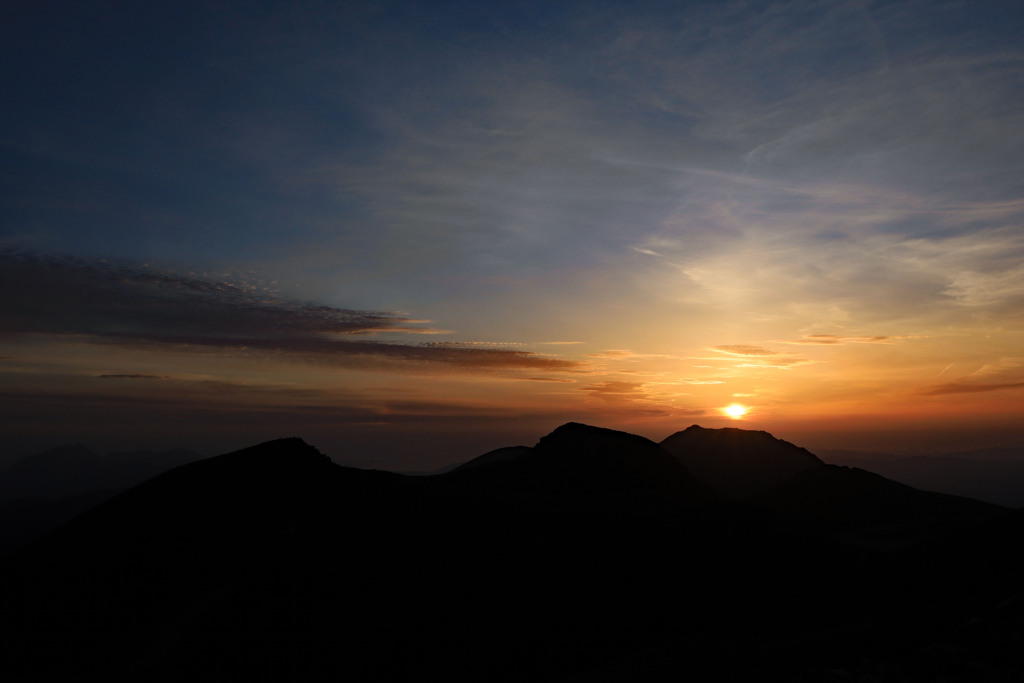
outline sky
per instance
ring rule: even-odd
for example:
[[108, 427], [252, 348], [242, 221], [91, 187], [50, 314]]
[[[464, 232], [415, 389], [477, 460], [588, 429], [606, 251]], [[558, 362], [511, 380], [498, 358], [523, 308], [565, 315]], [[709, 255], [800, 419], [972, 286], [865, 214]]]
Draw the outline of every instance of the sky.
[[808, 448], [931, 452], [1024, 443], [1024, 7], [1001, 1], [481, 2], [412, 1], [71, 2], [15, 0], [0, 8], [0, 419], [7, 456], [73, 441], [99, 448], [190, 447], [210, 455], [283, 436], [301, 436], [344, 465], [423, 471], [507, 445], [528, 444], [570, 419], [660, 439], [691, 425], [761, 429]]

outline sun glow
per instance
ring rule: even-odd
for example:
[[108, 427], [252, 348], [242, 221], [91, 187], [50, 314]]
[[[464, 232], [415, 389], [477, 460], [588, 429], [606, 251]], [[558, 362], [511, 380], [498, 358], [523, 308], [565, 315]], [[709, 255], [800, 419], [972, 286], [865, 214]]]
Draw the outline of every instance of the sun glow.
[[738, 419], [744, 416], [748, 412], [748, 408], [746, 406], [735, 403], [724, 408], [723, 410], [727, 415], [733, 419]]

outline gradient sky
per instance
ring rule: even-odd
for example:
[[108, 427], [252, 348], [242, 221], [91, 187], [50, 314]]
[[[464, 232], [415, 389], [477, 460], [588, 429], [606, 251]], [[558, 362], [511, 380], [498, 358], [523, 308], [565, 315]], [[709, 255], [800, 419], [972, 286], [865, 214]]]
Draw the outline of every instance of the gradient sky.
[[[537, 438], [569, 419], [661, 438], [690, 425], [755, 427], [812, 449], [949, 450], [1024, 442], [1024, 6], [1009, 1], [575, 2], [41, 2], [5, 2], [0, 19], [0, 423], [10, 452], [79, 441], [98, 447], [189, 446], [210, 454], [281, 436], [300, 435], [344, 464], [424, 470]], [[749, 408], [738, 420], [722, 412], [733, 402]]]

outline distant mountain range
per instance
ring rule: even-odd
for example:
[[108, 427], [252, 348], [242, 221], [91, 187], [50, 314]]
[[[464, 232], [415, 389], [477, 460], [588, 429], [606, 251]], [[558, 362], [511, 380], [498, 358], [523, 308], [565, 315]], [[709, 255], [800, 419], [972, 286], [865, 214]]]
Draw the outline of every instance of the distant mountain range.
[[160, 451], [142, 450], [118, 452], [100, 455], [80, 443], [58, 447], [20, 459], [0, 472], [0, 557], [70, 520], [120, 491], [131, 487], [174, 467], [201, 459], [201, 454], [182, 449]]
[[161, 451], [143, 450], [116, 452], [100, 455], [80, 443], [58, 447], [23, 458], [0, 472], [0, 503], [27, 498], [56, 498], [79, 495], [101, 490], [120, 490], [140, 483], [168, 469], [203, 458], [197, 453], [182, 449]]
[[1016, 448], [991, 448], [934, 455], [899, 455], [841, 450], [821, 451], [821, 456], [831, 463], [862, 468], [917, 488], [965, 496], [1014, 508], [1024, 507], [1024, 447]]
[[500, 448], [441, 475], [413, 476], [341, 467], [300, 439], [285, 439], [174, 467], [108, 499], [0, 563], [0, 636], [5, 644], [4, 680], [109, 679], [181, 680], [528, 681], [934, 680], [965, 681], [1019, 680], [1024, 673], [1019, 651], [1024, 612], [1024, 513], [971, 499], [921, 491], [864, 470], [833, 465], [764, 432], [689, 428], [659, 443], [621, 432], [569, 422], [529, 447]]

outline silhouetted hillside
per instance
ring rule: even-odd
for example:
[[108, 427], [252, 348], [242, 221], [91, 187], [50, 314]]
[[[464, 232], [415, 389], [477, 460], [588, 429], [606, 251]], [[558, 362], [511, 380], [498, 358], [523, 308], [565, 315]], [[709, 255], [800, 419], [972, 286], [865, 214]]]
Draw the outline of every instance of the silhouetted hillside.
[[724, 495], [737, 499], [763, 492], [803, 471], [824, 466], [818, 458], [804, 449], [778, 439], [763, 431], [752, 431], [733, 428], [707, 429], [694, 425], [663, 440], [660, 445], [674, 455], [691, 472], [708, 486]]
[[[878, 478], [863, 486], [861, 473], [809, 485], [798, 476], [761, 497], [758, 505], [731, 503], [709, 492], [665, 448], [634, 435], [570, 423], [542, 438], [534, 448], [509, 451], [445, 475], [413, 477], [341, 467], [298, 438], [280, 440], [175, 468], [111, 499], [0, 565], [0, 634], [6, 645], [5, 680], [81, 679], [326, 681], [825, 680], [899, 670], [904, 680], [920, 680], [932, 644], [949, 642], [958, 654], [949, 661], [980, 664], [1011, 678], [1021, 672], [1003, 641], [1012, 633], [1018, 584], [1008, 579], [978, 588], [982, 576], [1018, 561], [991, 546], [1006, 543], [1020, 525], [978, 518], [989, 512], [939, 498], [944, 520], [970, 525], [971, 534], [953, 530], [892, 553], [843, 542], [845, 516], [861, 509], [880, 520], [919, 504], [920, 492]], [[971, 617], [989, 615], [985, 639], [960, 637]], [[810, 520], [822, 514], [818, 487], [842, 511], [816, 527]], [[833, 472], [822, 464], [803, 473]]]
[[1009, 507], [1024, 507], [1024, 448], [992, 448], [936, 455], [897, 455], [836, 450], [822, 451], [822, 457], [831, 463], [865, 469], [916, 488], [969, 497]]
[[973, 522], [990, 518], [1004, 511], [998, 506], [971, 499], [915, 489], [864, 470], [830, 465], [824, 465], [803, 472], [763, 493], [752, 497], [749, 501], [770, 510], [789, 521], [820, 532], [843, 534], [845, 538], [887, 546], [896, 546], [925, 539], [932, 535]]

